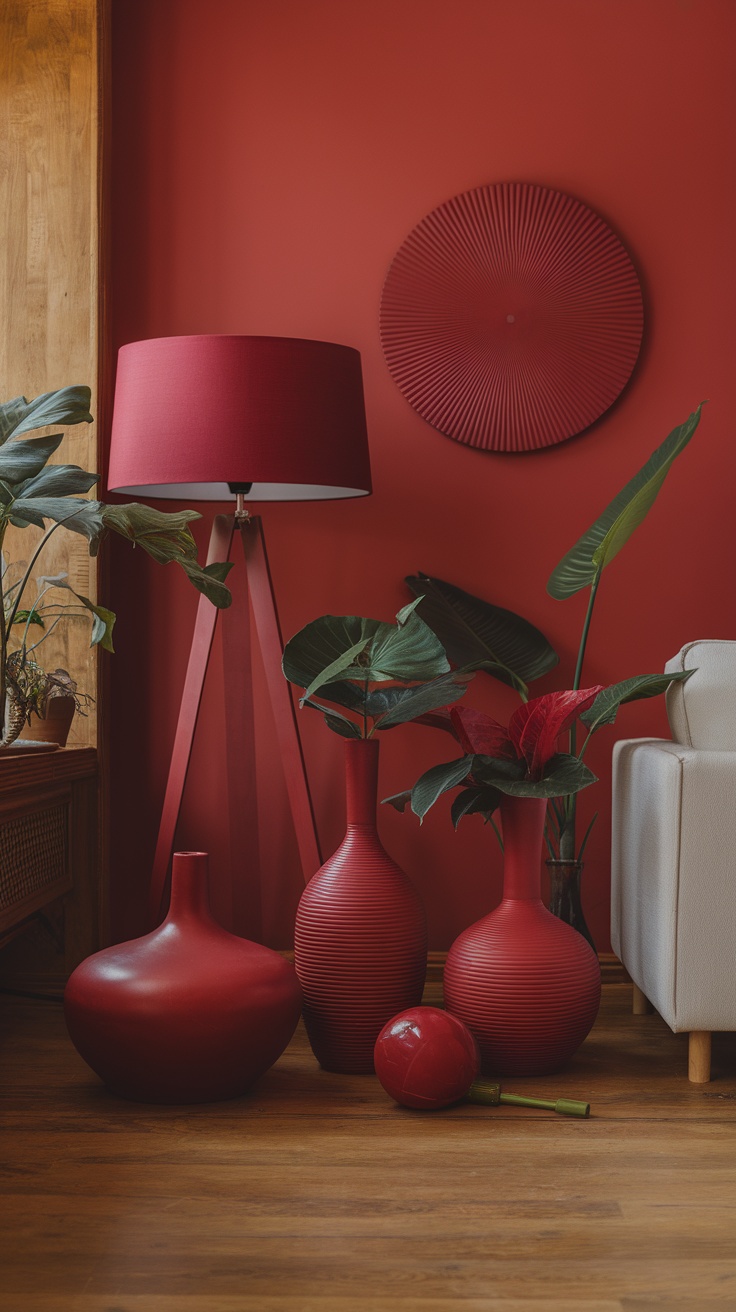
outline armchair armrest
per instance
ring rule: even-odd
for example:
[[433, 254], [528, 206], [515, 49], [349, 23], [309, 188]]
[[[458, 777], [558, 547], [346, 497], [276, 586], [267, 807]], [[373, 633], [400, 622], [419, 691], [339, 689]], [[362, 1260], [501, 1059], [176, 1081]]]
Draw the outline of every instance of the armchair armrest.
[[699, 750], [666, 740], [639, 739], [618, 741], [613, 754], [612, 907], [612, 945], [633, 978], [674, 1031], [736, 1029], [736, 752]]

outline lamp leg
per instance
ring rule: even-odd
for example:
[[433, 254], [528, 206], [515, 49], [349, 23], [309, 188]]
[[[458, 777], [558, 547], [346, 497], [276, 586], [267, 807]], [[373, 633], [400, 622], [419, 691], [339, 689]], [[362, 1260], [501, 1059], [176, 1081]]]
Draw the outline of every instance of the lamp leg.
[[[149, 911], [152, 924], [157, 924], [160, 918], [162, 901], [191, 754], [194, 736], [218, 613], [217, 609], [206, 597], [200, 596], [177, 725], [154, 858], [149, 897]], [[235, 526], [234, 516], [217, 515], [213, 522], [207, 558], [207, 564], [229, 560]]]
[[253, 517], [241, 525], [241, 539], [245, 556], [253, 614], [265, 671], [304, 879], [306, 884], [322, 863], [313, 809], [290, 688], [281, 671], [283, 646], [260, 516]]
[[230, 913], [230, 929], [259, 943], [262, 937], [261, 875], [253, 685], [252, 632], [248, 586], [237, 589], [230, 612], [222, 625], [222, 656], [226, 701], [225, 730], [225, 758], [230, 859], [227, 872], [221, 872], [226, 879]]
[[[253, 517], [239, 525], [249, 584], [250, 602], [262, 656], [305, 884], [322, 863], [302, 749], [290, 689], [281, 671], [282, 643], [260, 517]], [[175, 836], [218, 613], [217, 608], [202, 595], [199, 602], [162, 811], [151, 877], [149, 908], [152, 923], [158, 923]], [[257, 833], [257, 813], [255, 809], [255, 764], [249, 740], [249, 756], [231, 760], [232, 742], [228, 746], [228, 783], [231, 814], [231, 840], [248, 828], [251, 834]], [[251, 649], [248, 629], [239, 636], [228, 628], [224, 644], [226, 663], [242, 675], [232, 685], [238, 690], [235, 712], [239, 724], [252, 725]], [[217, 515], [214, 519], [206, 563], [229, 560], [237, 520], [232, 516]], [[260, 886], [256, 861], [252, 870], [252, 887], [246, 907], [236, 889], [231, 892], [236, 921], [247, 917], [249, 932], [256, 936], [260, 922]]]

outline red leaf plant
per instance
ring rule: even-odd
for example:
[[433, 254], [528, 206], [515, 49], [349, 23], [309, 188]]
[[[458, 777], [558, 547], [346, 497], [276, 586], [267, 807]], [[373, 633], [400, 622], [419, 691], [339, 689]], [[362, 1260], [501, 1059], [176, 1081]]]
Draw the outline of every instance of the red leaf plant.
[[455, 734], [465, 753], [501, 759], [525, 761], [529, 780], [540, 780], [546, 765], [556, 753], [559, 737], [570, 728], [576, 718], [589, 708], [603, 689], [600, 684], [588, 689], [553, 691], [522, 704], [513, 714], [507, 728], [485, 713], [470, 708], [452, 707], [450, 717]]

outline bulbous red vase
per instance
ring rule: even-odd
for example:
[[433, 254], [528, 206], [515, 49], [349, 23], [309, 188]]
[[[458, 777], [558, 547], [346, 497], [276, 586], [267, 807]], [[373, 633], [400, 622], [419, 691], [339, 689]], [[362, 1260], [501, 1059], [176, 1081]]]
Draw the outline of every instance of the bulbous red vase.
[[164, 922], [152, 934], [105, 949], [84, 961], [72, 974], [65, 990], [65, 1014], [69, 1034], [77, 1050], [113, 1093], [130, 1100], [159, 1103], [192, 1103], [234, 1098], [246, 1092], [283, 1052], [295, 1029], [301, 1009], [301, 993], [294, 969], [278, 953], [224, 931], [210, 915], [207, 885], [207, 853], [176, 853], [173, 861], [170, 910]]
[[347, 791], [347, 831], [343, 843], [306, 886], [297, 911], [295, 934], [295, 965], [304, 995], [304, 1018], [312, 1049], [324, 1070], [346, 1073], [371, 1073], [374, 1068], [374, 1046], [380, 1030], [396, 1013], [421, 1002], [427, 963], [426, 920], [422, 903], [410, 880], [385, 851], [377, 835], [376, 816], [379, 743], [374, 740], [351, 740], [346, 743]]
[[601, 991], [600, 968], [596, 953], [578, 932], [552, 915], [544, 906], [540, 896], [542, 839], [546, 804], [545, 799], [504, 797], [500, 806], [504, 844], [504, 899], [494, 911], [468, 928], [455, 941], [448, 954], [444, 976], [444, 993], [447, 1010], [465, 1022], [479, 1043], [484, 1074], [537, 1075], [556, 1071], [573, 1055], [590, 1031], [598, 1011]]

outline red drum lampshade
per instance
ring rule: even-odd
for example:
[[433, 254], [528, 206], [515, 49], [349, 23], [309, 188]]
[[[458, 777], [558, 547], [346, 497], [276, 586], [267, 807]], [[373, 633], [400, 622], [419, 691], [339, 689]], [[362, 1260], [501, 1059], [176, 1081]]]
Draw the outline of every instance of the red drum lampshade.
[[154, 498], [227, 501], [238, 491], [253, 501], [321, 500], [366, 496], [372, 491], [359, 351], [340, 344], [294, 338], [231, 335], [194, 335], [150, 339], [124, 345], [119, 352], [108, 482], [109, 490]]

